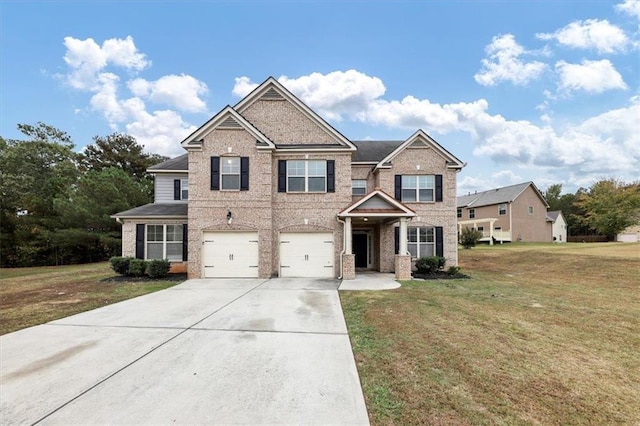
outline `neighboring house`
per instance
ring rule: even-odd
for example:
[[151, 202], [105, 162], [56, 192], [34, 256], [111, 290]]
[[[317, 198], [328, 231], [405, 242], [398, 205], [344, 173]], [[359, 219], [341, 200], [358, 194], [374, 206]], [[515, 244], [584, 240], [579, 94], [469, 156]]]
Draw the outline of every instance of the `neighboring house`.
[[449, 265], [457, 265], [457, 230], [455, 214], [456, 176], [465, 165], [420, 129], [405, 141], [351, 141], [332, 127], [273, 78], [269, 78], [233, 107], [227, 106], [184, 140], [182, 144], [186, 154], [150, 168], [155, 177], [155, 202], [113, 215], [123, 226], [123, 255], [147, 259], [168, 258], [174, 266], [185, 265], [190, 278], [207, 277], [333, 277], [353, 279], [357, 268], [395, 273], [399, 279], [410, 278], [413, 258], [437, 254], [446, 257]]
[[473, 227], [483, 232], [482, 240], [490, 243], [519, 241], [532, 242], [551, 242], [551, 222], [547, 221], [547, 211], [548, 205], [544, 197], [532, 181], [519, 184], [498, 188], [457, 197], [457, 214], [459, 230], [465, 227]]
[[567, 240], [567, 223], [561, 211], [547, 211], [547, 221], [552, 224], [551, 230], [552, 234], [552, 241], [558, 243], [565, 243]]
[[627, 228], [620, 233], [616, 237], [616, 241], [621, 242], [640, 242], [640, 225], [635, 225]]

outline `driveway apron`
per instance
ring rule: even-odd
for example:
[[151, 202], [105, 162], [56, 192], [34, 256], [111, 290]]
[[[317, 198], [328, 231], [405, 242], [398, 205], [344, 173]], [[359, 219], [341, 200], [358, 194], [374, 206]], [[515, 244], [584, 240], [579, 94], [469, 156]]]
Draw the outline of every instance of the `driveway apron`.
[[368, 424], [367, 412], [337, 292], [338, 280], [283, 279], [190, 280], [172, 288], [6, 335], [0, 338], [0, 424]]

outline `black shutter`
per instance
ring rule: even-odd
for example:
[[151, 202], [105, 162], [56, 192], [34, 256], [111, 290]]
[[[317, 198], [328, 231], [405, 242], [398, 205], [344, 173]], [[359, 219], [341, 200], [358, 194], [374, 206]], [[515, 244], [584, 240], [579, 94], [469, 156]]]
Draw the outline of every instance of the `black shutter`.
[[400, 241], [399, 242], [400, 231], [399, 227], [395, 227], [394, 230], [394, 240], [395, 254], [397, 254], [399, 253]]
[[216, 156], [211, 156], [211, 190], [220, 190], [220, 158]]
[[442, 175], [435, 175], [435, 201], [438, 202], [442, 202], [443, 200], [443, 186]]
[[188, 226], [187, 224], [183, 224], [183, 237], [182, 256], [182, 260], [187, 262], [188, 258]]
[[286, 166], [287, 168], [286, 160], [278, 160], [278, 192], [286, 192]]
[[399, 201], [402, 199], [402, 176], [400, 175], [395, 175], [395, 199]]
[[144, 259], [145, 249], [145, 224], [136, 224], [136, 244], [135, 257], [138, 259]]
[[249, 190], [249, 157], [241, 157], [240, 162], [240, 166], [241, 171], [240, 178], [240, 190], [245, 191]]
[[335, 160], [327, 160], [326, 164], [327, 184], [327, 192], [335, 192]]
[[438, 256], [443, 257], [444, 253], [443, 246], [443, 227], [439, 226], [438, 226], [436, 227], [435, 228], [435, 236], [436, 246], [435, 248], [436, 252], [436, 256]]
[[174, 200], [180, 200], [181, 198], [181, 183], [180, 179], [174, 179]]

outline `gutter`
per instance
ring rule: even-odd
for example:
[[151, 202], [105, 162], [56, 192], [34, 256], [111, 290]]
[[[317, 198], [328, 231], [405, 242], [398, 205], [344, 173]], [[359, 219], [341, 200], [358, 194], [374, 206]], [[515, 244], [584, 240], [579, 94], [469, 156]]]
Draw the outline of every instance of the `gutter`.
[[345, 231], [346, 225], [345, 221], [341, 220], [340, 220], [339, 216], [336, 216], [336, 220], [341, 223], [343, 224], [343, 248], [341, 252], [340, 253], [340, 276], [336, 279], [338, 279], [342, 280], [343, 276], [343, 255], [345, 254], [346, 250], [346, 238]]

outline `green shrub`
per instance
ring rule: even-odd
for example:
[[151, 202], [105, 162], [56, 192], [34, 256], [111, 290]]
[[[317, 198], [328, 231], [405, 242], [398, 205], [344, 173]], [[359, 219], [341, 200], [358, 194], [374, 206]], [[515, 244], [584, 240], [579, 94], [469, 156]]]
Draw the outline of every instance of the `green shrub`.
[[147, 262], [145, 260], [132, 258], [129, 263], [128, 274], [135, 277], [141, 277], [145, 275], [146, 270], [147, 266]]
[[483, 236], [482, 232], [476, 229], [472, 228], [463, 228], [460, 234], [459, 238], [459, 242], [465, 249], [469, 249], [472, 247], [474, 247]]
[[456, 266], [452, 266], [448, 268], [447, 273], [449, 275], [453, 276], [457, 275], [460, 271], [460, 267]]
[[439, 256], [433, 256], [429, 257], [425, 257], [419, 258], [416, 262], [416, 268], [418, 273], [425, 274], [434, 273], [444, 268], [446, 262], [446, 258]]
[[167, 276], [170, 268], [170, 264], [169, 260], [165, 259], [159, 260], [161, 259], [155, 259], [148, 262], [146, 272], [149, 277], [154, 278], [163, 278]]
[[123, 257], [118, 256], [114, 257], [110, 257], [109, 262], [111, 267], [117, 274], [124, 275], [128, 274], [130, 261], [133, 258], [127, 257]]

